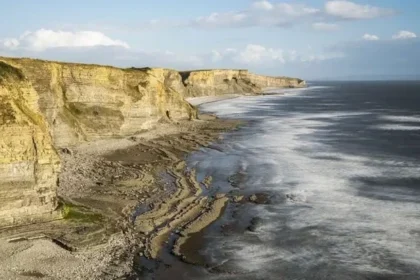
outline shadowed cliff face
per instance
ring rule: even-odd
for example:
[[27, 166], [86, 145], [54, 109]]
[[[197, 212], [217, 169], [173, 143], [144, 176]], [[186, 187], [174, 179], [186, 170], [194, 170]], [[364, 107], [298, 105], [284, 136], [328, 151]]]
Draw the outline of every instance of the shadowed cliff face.
[[59, 167], [59, 158], [55, 149], [104, 138], [128, 136], [153, 127], [162, 119], [173, 121], [184, 119], [193, 119], [197, 117], [197, 109], [185, 101], [185, 97], [228, 94], [233, 93], [257, 94], [267, 87], [296, 87], [305, 86], [304, 82], [298, 79], [268, 77], [251, 74], [245, 70], [217, 70], [182, 72], [166, 69], [141, 68], [121, 69], [105, 66], [62, 63], [28, 59], [0, 58], [0, 227], [53, 219], [60, 216], [53, 211], [57, 206], [56, 192]]

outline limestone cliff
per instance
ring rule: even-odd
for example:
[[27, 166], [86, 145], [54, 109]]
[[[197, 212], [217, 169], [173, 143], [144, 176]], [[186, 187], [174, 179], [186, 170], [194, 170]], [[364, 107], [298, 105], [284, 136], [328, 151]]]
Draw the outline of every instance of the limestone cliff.
[[38, 102], [39, 96], [20, 70], [0, 61], [0, 226], [4, 225], [8, 226], [51, 219], [58, 216], [54, 212], [57, 205], [56, 190], [59, 167], [59, 159], [52, 142], [49, 132], [49, 126], [39, 109]]
[[245, 70], [215, 70], [180, 72], [174, 70], [155, 68], [140, 68], [122, 69], [106, 66], [63, 63], [29, 59], [5, 58], [0, 56], [0, 227], [53, 219], [58, 215], [53, 213], [57, 205], [56, 193], [58, 173], [60, 164], [56, 149], [98, 139], [129, 136], [143, 130], [150, 129], [163, 119], [170, 121], [196, 118], [197, 112], [195, 108], [185, 101], [184, 97], [238, 93], [258, 94], [266, 87], [300, 87], [305, 85], [304, 81], [291, 78], [258, 76]]
[[267, 88], [298, 87], [305, 87], [306, 85], [305, 81], [296, 78], [280, 77], [272, 77], [253, 74], [246, 70], [202, 70], [196, 71], [180, 72], [185, 86], [185, 95], [190, 97], [199, 96], [220, 95], [232, 93], [239, 93], [256, 94], [261, 93], [263, 89]]
[[306, 87], [306, 83], [304, 80], [296, 78], [284, 77], [273, 77], [253, 74], [251, 73], [247, 73], [246, 76], [250, 81], [250, 82], [258, 87], [263, 89], [270, 88], [297, 88]]
[[56, 146], [61, 147], [101, 138], [130, 135], [142, 130], [149, 129], [155, 125], [161, 118], [169, 118], [173, 120], [191, 118], [195, 116], [195, 109], [185, 101], [181, 92], [177, 91], [177, 83], [172, 88], [170, 82], [172, 76], [179, 76], [176, 71], [157, 69], [120, 69], [106, 66], [60, 63], [29, 59], [3, 59], [2, 60], [22, 70], [24, 74], [32, 83], [39, 96], [39, 106], [51, 127], [51, 132]]

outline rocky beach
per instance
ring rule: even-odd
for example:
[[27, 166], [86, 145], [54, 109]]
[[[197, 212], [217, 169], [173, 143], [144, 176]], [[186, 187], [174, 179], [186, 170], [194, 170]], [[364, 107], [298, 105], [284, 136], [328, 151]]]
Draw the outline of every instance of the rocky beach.
[[220, 133], [235, 127], [238, 123], [233, 121], [209, 120], [210, 116], [202, 116], [208, 120], [199, 120], [177, 124], [164, 124], [158, 129], [131, 137], [128, 139], [104, 140], [61, 151], [62, 167], [58, 192], [63, 219], [44, 223], [3, 229], [1, 233], [2, 241], [0, 247], [3, 252], [1, 262], [3, 278], [28, 279], [29, 275], [66, 279], [110, 279], [130, 275], [135, 254], [140, 254], [152, 259], [158, 258], [160, 250], [172, 232], [181, 228], [180, 237], [174, 250], [176, 254], [182, 257], [182, 244], [186, 242], [189, 235], [204, 228], [219, 216], [228, 199], [224, 194], [215, 194], [203, 195], [201, 190], [209, 186], [210, 178], [205, 182], [196, 182], [194, 170], [187, 170], [184, 160], [185, 155], [218, 139]]

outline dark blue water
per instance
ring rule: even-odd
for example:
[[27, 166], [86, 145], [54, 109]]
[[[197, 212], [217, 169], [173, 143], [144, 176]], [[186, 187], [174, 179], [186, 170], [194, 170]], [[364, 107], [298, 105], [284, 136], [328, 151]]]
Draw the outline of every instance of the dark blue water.
[[[200, 109], [227, 118], [245, 119], [248, 123], [240, 129], [226, 134], [216, 149], [204, 149], [189, 158], [190, 166], [196, 168], [200, 177], [213, 175], [213, 187], [219, 191], [246, 194], [265, 192], [272, 197], [269, 205], [230, 205], [225, 216], [206, 232], [202, 250], [211, 265], [211, 269], [195, 268], [174, 272], [174, 279], [413, 279], [420, 279], [420, 82], [333, 82], [312, 84], [305, 90], [286, 90], [286, 95], [246, 97], [206, 104]], [[245, 229], [251, 218], [256, 218], [259, 222], [253, 232]], [[234, 233], [225, 233], [220, 228], [221, 224], [235, 227]]]

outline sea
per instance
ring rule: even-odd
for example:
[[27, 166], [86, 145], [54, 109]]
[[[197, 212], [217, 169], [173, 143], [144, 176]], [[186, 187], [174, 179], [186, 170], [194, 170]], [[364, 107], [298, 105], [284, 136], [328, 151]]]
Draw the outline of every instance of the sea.
[[243, 120], [243, 124], [236, 130], [226, 133], [215, 143], [188, 156], [188, 167], [197, 169], [199, 180], [212, 175], [212, 191], [246, 196], [256, 193], [263, 193], [269, 197], [269, 203], [262, 204], [246, 203], [230, 203], [222, 217], [203, 232], [200, 253], [207, 260], [208, 266], [168, 266], [150, 279], [255, 279], [312, 280], [330, 279], [335, 280], [420, 280], [420, 81], [367, 81], [363, 82], [310, 82], [305, 89], [275, 89], [262, 96], [247, 96], [200, 105], [200, 110], [223, 118]]

